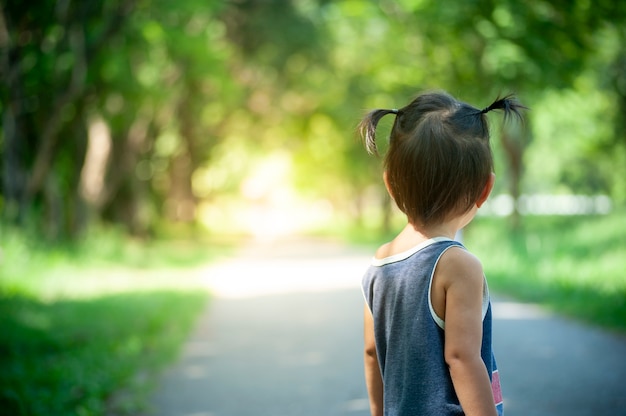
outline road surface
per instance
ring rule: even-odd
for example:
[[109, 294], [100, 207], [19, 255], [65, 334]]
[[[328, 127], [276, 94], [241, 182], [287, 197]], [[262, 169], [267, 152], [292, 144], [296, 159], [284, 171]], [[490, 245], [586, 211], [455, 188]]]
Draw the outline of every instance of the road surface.
[[[185, 347], [179, 360], [165, 373], [152, 402], [152, 416], [369, 416], [362, 361], [362, 322], [363, 300], [360, 290], [360, 280], [372, 253], [331, 243], [292, 239], [272, 243], [251, 245], [235, 258], [203, 270], [202, 279], [215, 295]], [[549, 314], [537, 306], [519, 303], [493, 296], [495, 352], [501, 374], [506, 416], [626, 416], [626, 337], [610, 333]]]

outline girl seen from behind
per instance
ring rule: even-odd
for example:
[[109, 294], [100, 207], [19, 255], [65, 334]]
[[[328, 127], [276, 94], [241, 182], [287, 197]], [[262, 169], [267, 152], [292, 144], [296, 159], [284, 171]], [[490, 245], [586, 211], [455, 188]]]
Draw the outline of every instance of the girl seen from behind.
[[512, 115], [521, 118], [520, 110], [525, 108], [510, 96], [496, 99], [491, 105], [481, 110], [458, 100], [444, 92], [423, 93], [402, 109], [371, 111], [359, 124], [366, 148], [371, 153], [377, 154], [375, 131], [380, 118], [391, 113], [395, 117], [385, 158], [383, 179], [389, 194], [407, 218], [407, 225], [393, 240], [378, 249], [362, 281], [365, 300], [365, 375], [372, 416], [403, 416], [502, 415], [502, 397], [498, 372], [492, 348], [492, 320], [489, 293], [480, 261], [454, 240], [455, 234], [472, 220], [491, 192], [495, 179], [486, 113], [503, 109], [505, 118]]

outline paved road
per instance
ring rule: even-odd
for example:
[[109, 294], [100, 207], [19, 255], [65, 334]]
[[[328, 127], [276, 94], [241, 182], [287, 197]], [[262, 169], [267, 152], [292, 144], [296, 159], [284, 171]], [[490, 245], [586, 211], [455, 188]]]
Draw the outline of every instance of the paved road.
[[[371, 252], [358, 252], [340, 245], [292, 240], [276, 244], [254, 245], [243, 251], [238, 258], [202, 271], [206, 283], [217, 295], [201, 318], [178, 363], [165, 374], [153, 400], [154, 416], [366, 416], [368, 411], [362, 364], [362, 298], [359, 287], [360, 277], [368, 263]], [[516, 303], [494, 297], [494, 327], [495, 347], [502, 379], [507, 416], [566, 416], [626, 415], [626, 339], [547, 314], [536, 306]]]

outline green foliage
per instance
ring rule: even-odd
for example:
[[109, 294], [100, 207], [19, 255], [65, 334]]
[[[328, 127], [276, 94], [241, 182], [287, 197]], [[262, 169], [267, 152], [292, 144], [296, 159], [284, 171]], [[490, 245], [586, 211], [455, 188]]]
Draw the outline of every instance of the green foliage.
[[[525, 188], [528, 193], [546, 193], [558, 191], [562, 192], [591, 194], [598, 193], [614, 194], [608, 170], [619, 169], [619, 164], [607, 161], [603, 164], [598, 163], [599, 153], [598, 144], [610, 140], [612, 133], [611, 125], [605, 121], [610, 119], [615, 111], [612, 101], [599, 90], [589, 74], [582, 74], [576, 82], [577, 88], [546, 92], [543, 100], [533, 107], [533, 120], [536, 133], [526, 155], [526, 160], [533, 161], [532, 169], [527, 169], [525, 177]], [[613, 152], [618, 155], [621, 150], [613, 148]]]
[[[446, 4], [428, 0], [330, 2], [325, 0], [206, 2], [199, 0], [99, 0], [87, 3], [39, 0], [36, 7], [16, 0], [3, 4], [0, 32], [2, 133], [0, 140], [3, 217], [26, 229], [28, 222], [52, 239], [78, 238], [92, 221], [104, 220], [123, 225], [130, 234], [149, 236], [161, 227], [161, 221], [198, 222], [203, 203], [218, 206], [223, 199], [237, 199], [250, 167], [267, 153], [287, 152], [293, 161], [292, 184], [309, 198], [330, 200], [337, 209], [358, 212], [373, 183], [379, 182], [380, 164], [365, 154], [353, 131], [365, 108], [401, 106], [421, 89], [442, 88], [477, 106], [487, 105], [496, 94], [514, 91], [530, 109], [527, 132], [506, 143], [497, 123], [493, 129], [500, 187], [511, 181], [510, 192], [561, 192], [608, 193], [619, 201], [625, 201], [624, 170], [626, 155], [623, 114], [626, 105], [624, 55], [626, 10], [621, 2], [476, 0]], [[108, 129], [108, 153], [93, 194], [86, 193], [86, 174], [95, 163], [87, 157], [92, 138], [89, 133], [98, 120]], [[523, 168], [508, 169], [523, 161]]]

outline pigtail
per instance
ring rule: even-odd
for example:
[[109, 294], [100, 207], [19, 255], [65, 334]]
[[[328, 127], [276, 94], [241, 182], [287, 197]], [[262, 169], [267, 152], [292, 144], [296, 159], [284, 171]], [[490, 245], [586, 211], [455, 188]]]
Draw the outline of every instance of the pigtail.
[[494, 102], [490, 105], [481, 110], [476, 114], [480, 115], [485, 114], [493, 110], [503, 110], [504, 114], [504, 119], [505, 121], [512, 116], [516, 117], [518, 120], [522, 120], [521, 110], [528, 109], [516, 100], [513, 94], [510, 94], [503, 97], [498, 96]]
[[377, 109], [368, 113], [359, 124], [358, 128], [365, 147], [368, 153], [378, 155], [378, 151], [376, 143], [376, 128], [381, 118], [388, 114], [398, 114], [399, 110], [395, 109], [388, 110], [386, 109]]

